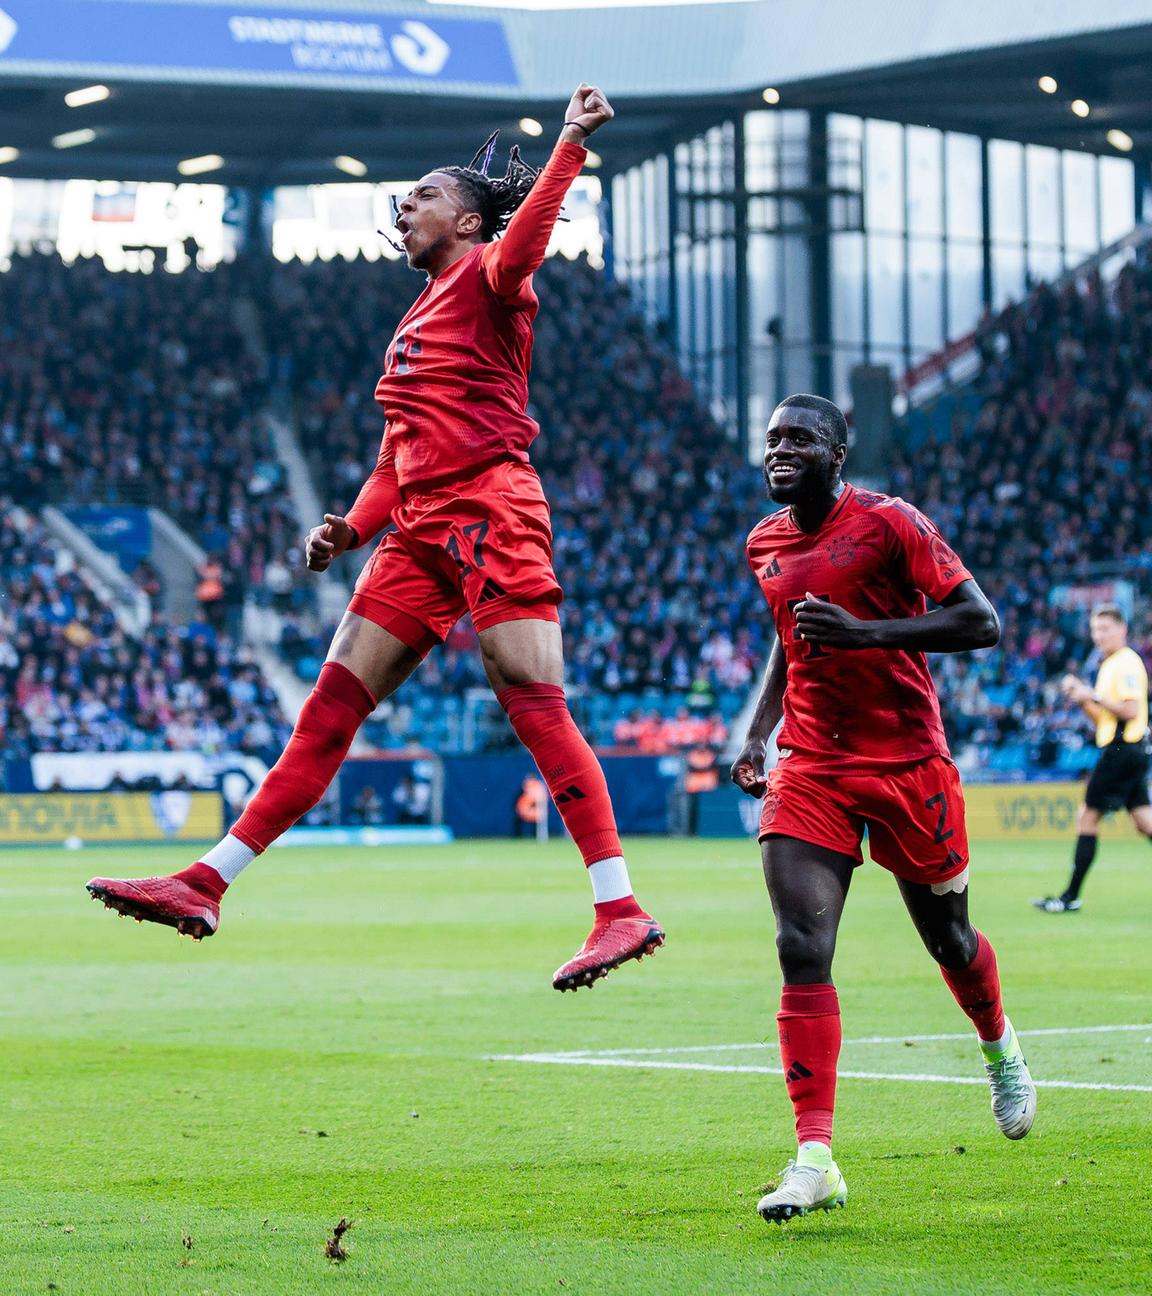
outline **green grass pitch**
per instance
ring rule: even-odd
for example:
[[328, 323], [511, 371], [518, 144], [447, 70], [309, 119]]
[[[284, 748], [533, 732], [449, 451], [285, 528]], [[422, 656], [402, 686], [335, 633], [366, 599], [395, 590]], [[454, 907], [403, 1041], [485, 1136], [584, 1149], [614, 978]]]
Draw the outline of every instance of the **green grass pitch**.
[[[1088, 1086], [1043, 1088], [1034, 1133], [1013, 1145], [994, 1131], [984, 1086], [936, 1080], [843, 1078], [835, 1146], [849, 1185], [848, 1210], [775, 1227], [758, 1220], [753, 1205], [792, 1150], [791, 1117], [772, 1045], [778, 978], [755, 845], [737, 842], [633, 840], [628, 849], [636, 889], [670, 931], [666, 949], [573, 996], [553, 993], [549, 974], [583, 939], [591, 900], [576, 852], [567, 843], [461, 843], [451, 848], [276, 850], [249, 870], [229, 897], [220, 934], [198, 946], [165, 929], [122, 921], [88, 901], [81, 885], [91, 873], [165, 871], [185, 861], [181, 850], [1, 853], [5, 923], [0, 948], [0, 1293], [311, 1296], [315, 1293], [965, 1293], [1148, 1292], [1151, 1288], [1152, 1030], [1084, 1031], [1152, 1022], [1152, 850], [1140, 842], [1105, 844], [1081, 914], [1043, 916], [1027, 902], [1063, 883], [1070, 846], [974, 846], [973, 913], [998, 948], [1007, 1001], [1039, 1079]], [[841, 1064], [869, 1075], [978, 1077], [980, 1061], [970, 1040], [909, 1037], [964, 1034], [967, 1024], [916, 940], [890, 877], [869, 864], [856, 875], [836, 965], [847, 1041]], [[343, 1264], [325, 1259], [324, 1242], [342, 1216], [352, 1220]], [[667, 1049], [573, 1060], [564, 1053]], [[555, 1061], [490, 1060], [530, 1053]]]

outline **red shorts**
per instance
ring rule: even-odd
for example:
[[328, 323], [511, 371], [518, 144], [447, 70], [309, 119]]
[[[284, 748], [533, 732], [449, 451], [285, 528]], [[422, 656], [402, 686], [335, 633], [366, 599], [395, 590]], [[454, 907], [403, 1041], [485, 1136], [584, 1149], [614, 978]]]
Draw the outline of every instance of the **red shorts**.
[[908, 766], [852, 772], [833, 771], [792, 755], [783, 759], [770, 773], [760, 819], [759, 840], [776, 835], [793, 837], [855, 858], [857, 865], [863, 862], [861, 839], [867, 827], [872, 860], [906, 881], [931, 885], [942, 883], [960, 874], [968, 865], [969, 854], [962, 789], [957, 769], [951, 761], [938, 755]]
[[477, 632], [509, 620], [540, 619], [558, 622], [562, 591], [552, 567], [552, 539], [549, 509], [538, 476], [530, 465], [516, 461], [498, 463], [472, 476], [424, 491], [412, 490], [392, 516], [397, 529], [388, 532], [361, 572], [348, 610], [380, 625], [422, 655], [444, 640], [464, 612], [470, 612]]

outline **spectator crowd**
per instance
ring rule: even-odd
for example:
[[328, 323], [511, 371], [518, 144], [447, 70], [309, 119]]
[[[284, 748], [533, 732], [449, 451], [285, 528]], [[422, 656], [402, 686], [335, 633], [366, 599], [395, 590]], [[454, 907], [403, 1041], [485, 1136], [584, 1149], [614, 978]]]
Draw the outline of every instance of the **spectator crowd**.
[[[537, 321], [529, 410], [542, 427], [531, 454], [552, 504], [555, 566], [566, 593], [563, 618], [569, 682], [575, 690], [614, 698], [612, 708], [589, 707], [595, 740], [611, 745], [620, 713], [647, 702], [658, 714], [685, 703], [696, 713], [739, 707], [765, 650], [767, 625], [743, 559], [743, 536], [761, 508], [762, 484], [737, 445], [714, 422], [677, 366], [675, 357], [633, 310], [624, 287], [611, 284], [585, 263], [552, 258], [536, 276], [542, 305]], [[267, 329], [275, 370], [294, 391], [300, 431], [327, 503], [337, 511], [347, 510], [376, 458], [384, 422], [372, 396], [395, 325], [419, 289], [419, 279], [397, 262], [286, 265], [271, 280]], [[407, 737], [408, 719], [426, 714], [418, 695], [435, 696], [440, 713], [467, 689], [486, 685], [472, 634], [463, 626], [405, 687], [381, 742]], [[290, 623], [287, 648], [307, 674], [317, 663], [323, 635], [310, 639]]]
[[1092, 760], [1090, 726], [1059, 697], [1058, 681], [1065, 671], [1093, 675], [1087, 620], [1091, 604], [1130, 589], [1135, 593], [1131, 642], [1149, 658], [1152, 642], [1152, 513], [1147, 503], [1152, 477], [1152, 263], [1140, 254], [1108, 282], [1095, 272], [1037, 288], [1022, 302], [983, 322], [977, 337], [983, 364], [969, 394], [942, 398], [930, 417], [910, 418], [893, 472], [892, 490], [915, 501], [941, 528], [985, 586], [1001, 614], [1003, 633], [998, 647], [979, 654], [934, 660], [945, 716], [966, 771], [1022, 772], [1030, 767], [1074, 773]]
[[166, 511], [252, 589], [264, 590], [270, 565], [279, 567], [288, 551], [299, 548], [299, 525], [285, 496], [283, 471], [260, 413], [268, 389], [263, 364], [242, 336], [236, 311], [252, 298], [247, 273], [241, 262], [206, 274], [194, 269], [178, 275], [111, 273], [95, 258], [67, 266], [52, 255], [16, 256], [0, 279], [0, 480], [11, 495], [32, 510], [49, 503], [154, 505]]
[[[207, 625], [177, 629], [160, 620], [130, 636], [42, 533], [3, 522], [8, 561], [0, 607], [0, 727], [13, 750], [219, 748], [275, 753], [285, 733], [282, 718], [256, 666], [236, 644], [237, 578], [282, 614], [282, 651], [305, 680], [316, 674], [331, 628], [317, 625], [289, 570], [305, 520], [295, 518], [261, 410], [272, 393], [288, 394], [325, 508], [346, 511], [374, 461], [384, 421], [372, 395], [394, 325], [421, 285], [399, 262], [225, 266], [211, 273], [112, 275], [96, 263], [18, 257], [0, 283], [0, 474], [16, 502], [32, 510], [45, 502], [150, 502], [166, 509], [214, 554], [200, 578]], [[1094, 274], [1035, 289], [1025, 301], [983, 321], [977, 336], [983, 364], [972, 386], [914, 414], [900, 432], [888, 488], [917, 502], [955, 545], [1000, 608], [1004, 637], [995, 650], [933, 661], [956, 754], [969, 771], [1076, 770], [1088, 762], [1090, 735], [1057, 694], [1062, 672], [1089, 669], [1085, 611], [1095, 597], [1115, 597], [1129, 581], [1146, 609], [1152, 563], [1152, 267], [1139, 256], [1108, 282]], [[765, 656], [771, 629], [743, 559], [743, 535], [766, 508], [760, 476], [695, 395], [670, 350], [630, 307], [626, 292], [583, 263], [552, 259], [541, 269], [530, 411], [542, 427], [532, 455], [552, 503], [556, 568], [567, 593], [563, 622], [570, 683], [595, 742], [654, 752], [721, 747]], [[473, 633], [466, 622], [367, 727], [368, 739], [384, 746], [460, 744], [469, 690], [486, 688]], [[1152, 621], [1140, 612], [1132, 638], [1147, 649]], [[145, 567], [140, 585], [159, 593], [157, 574]]]
[[38, 752], [162, 751], [241, 752], [274, 759], [288, 732], [276, 698], [247, 652], [215, 635], [208, 626], [169, 626], [159, 616], [139, 634], [130, 633], [33, 516], [0, 497], [0, 540], [6, 560], [0, 575], [0, 748], [7, 757], [29, 757]]

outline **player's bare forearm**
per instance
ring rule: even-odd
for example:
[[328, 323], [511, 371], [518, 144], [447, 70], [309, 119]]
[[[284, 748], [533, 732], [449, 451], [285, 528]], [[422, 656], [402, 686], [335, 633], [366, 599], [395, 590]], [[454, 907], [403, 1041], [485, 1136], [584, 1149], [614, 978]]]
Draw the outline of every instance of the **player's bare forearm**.
[[778, 638], [770, 654], [757, 703], [747, 732], [746, 741], [765, 745], [782, 718], [786, 675], [785, 658]]
[[733, 764], [730, 773], [731, 780], [743, 791], [755, 797], [763, 796], [765, 789], [764, 767], [768, 740], [782, 717], [786, 672], [784, 656], [778, 639], [771, 653], [760, 692], [743, 747]]
[[968, 651], [994, 646], [999, 641], [1000, 627], [997, 613], [974, 580], [966, 580], [949, 595], [941, 607], [919, 616], [882, 620], [862, 620], [841, 607], [808, 595], [796, 608], [796, 634], [802, 640], [822, 646], [852, 650], [870, 649], [949, 653]]
[[571, 144], [584, 147], [587, 137], [580, 128], [574, 125], [564, 125], [559, 133], [557, 141], [559, 143]]

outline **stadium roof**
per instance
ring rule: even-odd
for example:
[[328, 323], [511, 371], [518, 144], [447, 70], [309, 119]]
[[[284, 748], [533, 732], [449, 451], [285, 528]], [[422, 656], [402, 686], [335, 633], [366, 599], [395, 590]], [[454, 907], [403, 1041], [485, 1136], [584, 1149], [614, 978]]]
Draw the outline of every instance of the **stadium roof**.
[[[1013, 6], [994, 0], [898, 0], [883, 6], [843, 0], [752, 0], [748, 3], [535, 11], [360, 0], [229, 4], [213, 0], [0, 0], [0, 148], [20, 149], [0, 175], [178, 180], [177, 160], [218, 153], [226, 165], [204, 178], [242, 186], [345, 180], [331, 160], [341, 154], [367, 163], [367, 179], [409, 178], [437, 162], [467, 160], [490, 127], [503, 126], [533, 155], [543, 156], [566, 95], [582, 76], [606, 86], [621, 112], [602, 139], [605, 168], [616, 170], [743, 107], [763, 106], [759, 92], [768, 84], [781, 90], [780, 106], [842, 111], [1065, 147], [1110, 151], [1105, 132], [1117, 127], [1133, 138], [1137, 153], [1152, 154], [1152, 0], [1112, 0], [1107, 9], [1057, 0]], [[109, 98], [75, 109], [65, 106], [64, 93], [94, 81], [111, 87]], [[541, 120], [546, 132], [538, 144], [519, 134], [521, 115]], [[61, 148], [60, 135], [91, 131], [94, 138]], [[1055, 95], [1037, 88], [1040, 75], [1056, 78]], [[1074, 97], [1089, 104], [1086, 119], [1070, 110]]]

